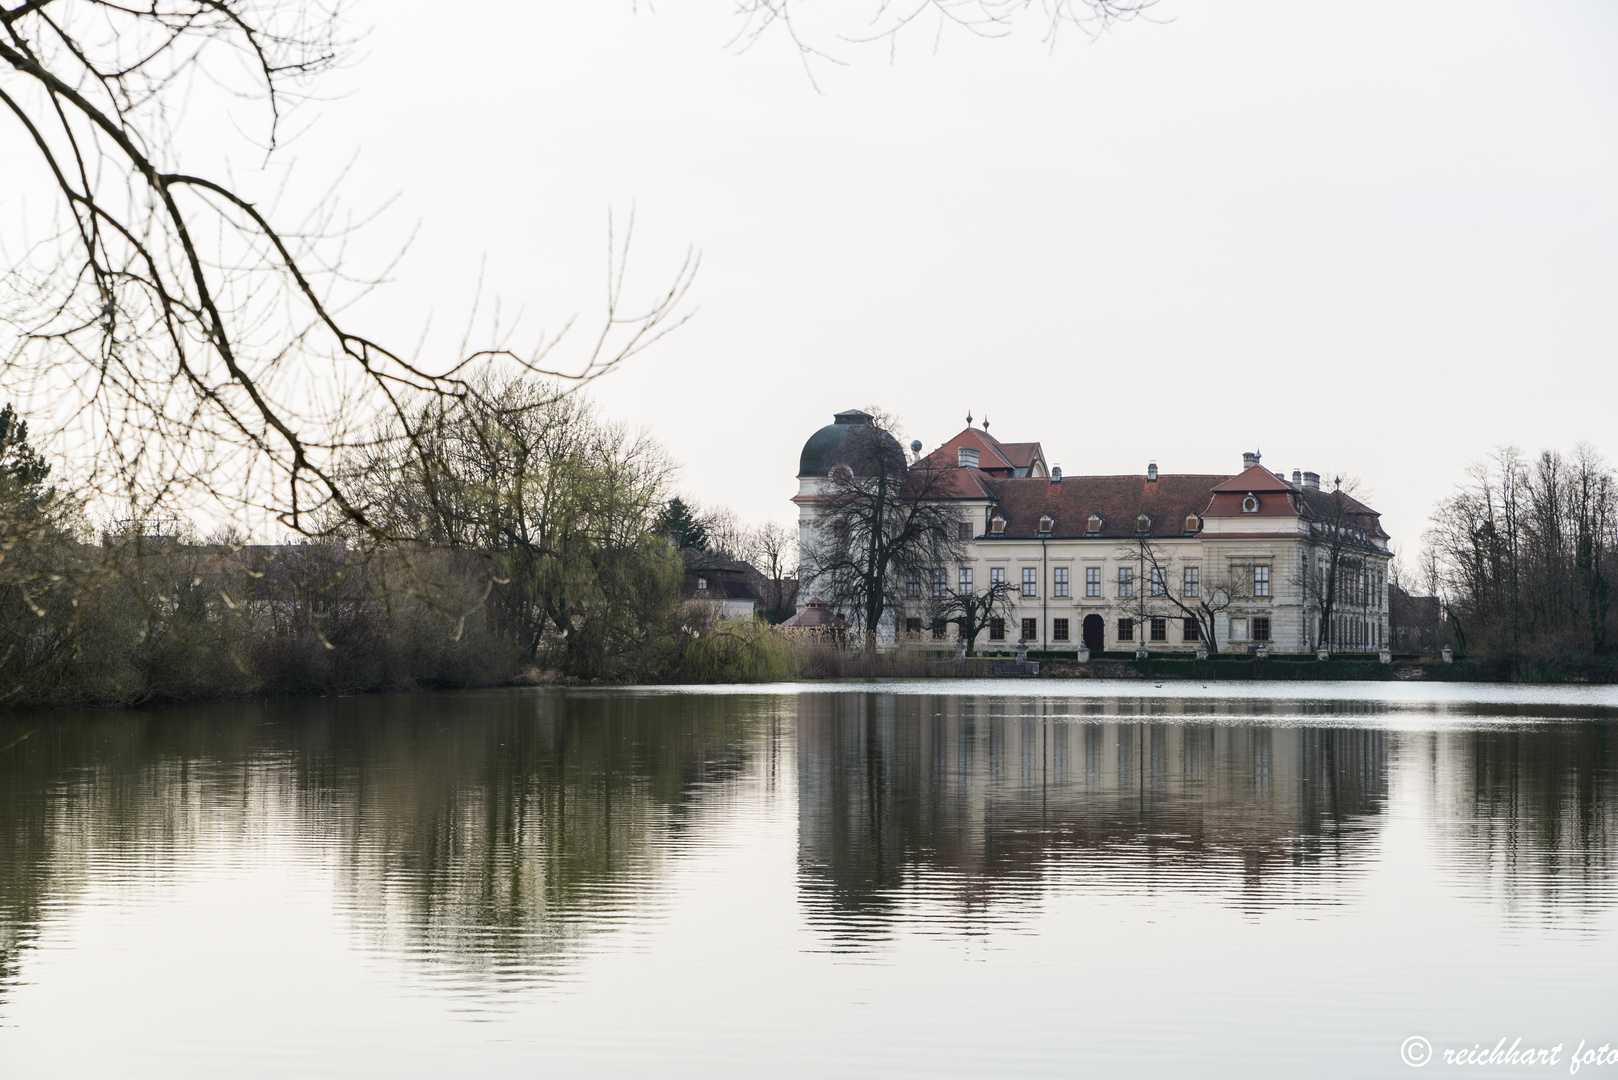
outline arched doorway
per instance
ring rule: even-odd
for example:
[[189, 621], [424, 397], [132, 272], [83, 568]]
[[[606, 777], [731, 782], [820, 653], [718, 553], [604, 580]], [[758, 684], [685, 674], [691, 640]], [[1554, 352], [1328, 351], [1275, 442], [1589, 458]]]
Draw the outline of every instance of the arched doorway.
[[1097, 614], [1090, 614], [1085, 617], [1082, 624], [1082, 637], [1084, 648], [1093, 652], [1104, 651], [1104, 622], [1101, 616]]

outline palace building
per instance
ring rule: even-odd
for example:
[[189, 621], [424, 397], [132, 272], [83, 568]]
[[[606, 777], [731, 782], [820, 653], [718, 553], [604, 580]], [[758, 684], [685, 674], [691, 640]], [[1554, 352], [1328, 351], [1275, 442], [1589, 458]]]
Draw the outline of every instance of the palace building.
[[[975, 636], [978, 651], [1025, 648], [1055, 652], [1195, 652], [1213, 645], [1217, 652], [1375, 652], [1388, 647], [1387, 576], [1391, 552], [1377, 512], [1342, 491], [1323, 487], [1317, 473], [1294, 470], [1289, 478], [1264, 467], [1257, 452], [1243, 453], [1241, 470], [1228, 474], [1161, 473], [1155, 463], [1136, 476], [1071, 476], [1048, 464], [1040, 442], [1003, 443], [969, 418], [967, 427], [923, 457], [920, 442], [912, 443], [907, 468], [929, 470], [929, 500], [951, 505], [959, 516], [958, 564], [911, 572], [892, 586], [878, 641], [956, 639], [957, 624], [941, 625], [937, 613], [952, 594], [1001, 592], [1000, 614]], [[800, 606], [816, 597], [859, 624], [841, 582], [816, 580], [817, 553], [841, 530], [822, 528], [835, 469], [847, 469], [850, 440], [860, 433], [893, 443], [883, 456], [893, 462], [907, 459], [902, 449], [863, 412], [849, 409], [808, 438], [798, 471], [801, 563]]]

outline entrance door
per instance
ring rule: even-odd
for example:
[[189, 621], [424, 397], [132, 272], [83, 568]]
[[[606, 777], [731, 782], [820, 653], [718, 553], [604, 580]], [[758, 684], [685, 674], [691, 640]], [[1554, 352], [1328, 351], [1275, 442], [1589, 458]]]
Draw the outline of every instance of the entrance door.
[[1099, 652], [1104, 650], [1104, 622], [1102, 616], [1095, 614], [1090, 614], [1084, 618], [1082, 626], [1082, 635], [1084, 647], [1092, 652]]

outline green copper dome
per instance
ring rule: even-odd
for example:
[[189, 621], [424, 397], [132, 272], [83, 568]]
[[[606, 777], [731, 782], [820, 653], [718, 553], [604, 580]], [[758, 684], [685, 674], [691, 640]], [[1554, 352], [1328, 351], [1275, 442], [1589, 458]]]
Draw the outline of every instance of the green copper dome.
[[[862, 411], [852, 409], [834, 414], [834, 423], [818, 430], [805, 442], [800, 458], [798, 476], [825, 476], [835, 465], [847, 463], [850, 453], [858, 449], [859, 444], [873, 429], [873, 416]], [[880, 429], [874, 429], [879, 433], [882, 455], [894, 471], [903, 470], [905, 458], [902, 449], [892, 435]]]

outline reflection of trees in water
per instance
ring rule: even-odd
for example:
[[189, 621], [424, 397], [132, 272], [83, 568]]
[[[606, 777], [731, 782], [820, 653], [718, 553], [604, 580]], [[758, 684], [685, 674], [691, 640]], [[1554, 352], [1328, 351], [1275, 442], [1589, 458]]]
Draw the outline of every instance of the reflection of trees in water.
[[1553, 906], [1559, 916], [1569, 910], [1589, 912], [1612, 903], [1614, 896], [1614, 851], [1618, 841], [1618, 754], [1611, 721], [1587, 721], [1409, 736], [1412, 744], [1406, 753], [1433, 777], [1434, 819], [1462, 845], [1464, 862], [1443, 869], [1484, 875], [1495, 898], [1512, 910], [1548, 917]]
[[[823, 695], [803, 698], [799, 718], [800, 881], [810, 907], [839, 931], [878, 932], [917, 896], [969, 911], [1038, 899], [1039, 882], [1057, 874], [1079, 874], [1084, 882], [1127, 888], [1144, 886], [1211, 890], [1244, 904], [1277, 902], [1275, 880], [1341, 864], [1367, 843], [1387, 793], [1387, 734], [1380, 730], [1221, 724], [1195, 719], [1208, 703], [1157, 700], [1139, 711], [1163, 720], [1121, 721], [1121, 702]], [[1244, 716], [1284, 703], [1238, 702]]]
[[766, 731], [759, 702], [741, 698], [590, 696], [569, 699], [564, 715], [557, 698], [506, 697], [516, 711], [541, 701], [546, 715], [486, 719], [479, 730], [483, 745], [469, 744], [464, 725], [446, 727], [441, 712], [430, 717], [407, 745], [395, 740], [367, 758], [369, 770], [350, 768], [331, 795], [347, 802], [335, 828], [345, 852], [340, 884], [371, 933], [383, 941], [496, 971], [569, 957], [584, 933], [609, 929], [652, 908], [663, 854], [677, 840], [702, 792], [734, 783], [756, 758]]
[[233, 859], [253, 860], [253, 847], [296, 840], [302, 858], [336, 867], [339, 903], [371, 943], [452, 965], [526, 976], [557, 970], [588, 930], [615, 926], [651, 900], [662, 860], [710, 789], [733, 785], [758, 759], [762, 745], [778, 736], [779, 699], [502, 692], [290, 701], [49, 718], [34, 722], [35, 735], [0, 760], [0, 977], [13, 978], [18, 951], [38, 929], [43, 906], [79, 895], [92, 875], [102, 887], [149, 886], [209, 864], [198, 844], [224, 840]]

